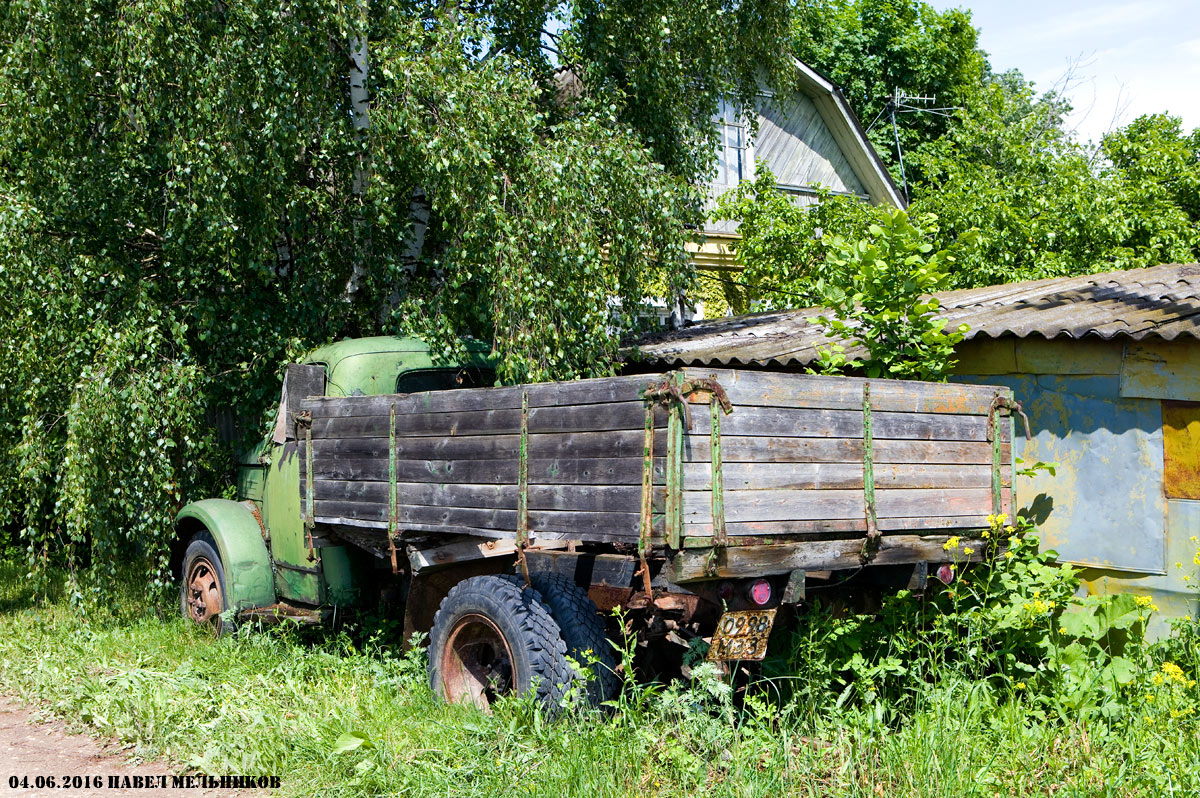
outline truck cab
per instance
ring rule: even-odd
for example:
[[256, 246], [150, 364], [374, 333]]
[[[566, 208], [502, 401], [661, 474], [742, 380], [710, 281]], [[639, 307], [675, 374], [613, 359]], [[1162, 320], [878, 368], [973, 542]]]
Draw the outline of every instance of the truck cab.
[[371, 337], [337, 342], [314, 350], [288, 369], [272, 432], [238, 460], [236, 480], [237, 500], [205, 499], [187, 504], [177, 516], [182, 613], [198, 623], [213, 623], [219, 631], [230, 629], [233, 614], [287, 615], [301, 621], [318, 621], [332, 610], [356, 603], [366, 575], [376, 566], [362, 552], [313, 537], [304, 525], [300, 503], [300, 459], [297, 455], [297, 432], [291, 412], [295, 402], [308, 396], [367, 396], [493, 385], [496, 378], [487, 343], [465, 341], [465, 355], [448, 361], [419, 338]]

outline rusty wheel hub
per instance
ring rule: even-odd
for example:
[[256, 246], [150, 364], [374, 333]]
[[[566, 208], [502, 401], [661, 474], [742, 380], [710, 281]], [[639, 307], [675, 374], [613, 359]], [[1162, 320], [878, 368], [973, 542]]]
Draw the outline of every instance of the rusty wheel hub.
[[469, 614], [459, 618], [450, 632], [441, 653], [440, 670], [445, 698], [454, 703], [470, 703], [488, 712], [492, 701], [513, 689], [513, 658], [511, 650], [501, 631], [490, 619], [478, 614]]
[[185, 585], [187, 606], [189, 617], [198, 624], [215, 623], [224, 607], [222, 590], [216, 569], [206, 557], [198, 557], [192, 563], [189, 569]]

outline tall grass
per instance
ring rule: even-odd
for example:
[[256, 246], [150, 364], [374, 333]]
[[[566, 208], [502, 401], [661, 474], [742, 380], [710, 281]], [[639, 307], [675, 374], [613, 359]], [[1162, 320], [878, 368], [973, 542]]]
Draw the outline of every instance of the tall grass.
[[0, 598], [5, 632], [0, 637], [0, 686], [88, 730], [131, 744], [135, 754], [214, 774], [281, 775], [284, 795], [575, 796], [947, 796], [1044, 795], [1117, 796], [1200, 795], [1200, 737], [1194, 714], [1149, 723], [1138, 712], [1114, 721], [1065, 722], [1019, 691], [1004, 691], [953, 672], [914, 685], [903, 716], [891, 716], [862, 701], [767, 700], [771, 691], [753, 691], [739, 702], [728, 685], [704, 666], [688, 685], [627, 685], [615, 707], [602, 711], [576, 711], [550, 723], [526, 700], [503, 701], [492, 715], [436, 702], [427, 687], [421, 654], [400, 655], [392, 646], [364, 637], [252, 631], [218, 641], [175, 617], [174, 596], [123, 596], [101, 606], [60, 597], [35, 603], [24, 591], [18, 568], [0, 565]]

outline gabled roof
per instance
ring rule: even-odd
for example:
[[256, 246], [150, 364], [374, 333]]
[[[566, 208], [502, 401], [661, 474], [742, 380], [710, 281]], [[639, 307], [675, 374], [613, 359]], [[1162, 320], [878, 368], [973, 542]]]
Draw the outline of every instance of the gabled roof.
[[[871, 198], [878, 203], [884, 198], [895, 207], [907, 208], [907, 201], [896, 185], [877, 151], [867, 138], [861, 124], [838, 87], [828, 78], [799, 59], [793, 58], [798, 80], [798, 90], [813, 100], [819, 114]], [[582, 82], [577, 74], [567, 66], [559, 66], [552, 75], [557, 90], [556, 103], [565, 104], [579, 97], [585, 91]]]
[[817, 70], [794, 57], [800, 90], [812, 99], [824, 121], [872, 198], [887, 197], [891, 204], [901, 208], [907, 207], [907, 201], [898, 188], [877, 151], [867, 138], [866, 132], [836, 84]]
[[[1040, 335], [1046, 338], [1126, 338], [1200, 339], [1200, 264], [1169, 264], [1149, 268], [1040, 280], [937, 293], [948, 328], [967, 323], [966, 338]], [[667, 364], [793, 366], [808, 364], [818, 358], [818, 349], [831, 343], [811, 319], [825, 311], [821, 307], [710, 319], [673, 331], [645, 336], [629, 354], [641, 360]]]

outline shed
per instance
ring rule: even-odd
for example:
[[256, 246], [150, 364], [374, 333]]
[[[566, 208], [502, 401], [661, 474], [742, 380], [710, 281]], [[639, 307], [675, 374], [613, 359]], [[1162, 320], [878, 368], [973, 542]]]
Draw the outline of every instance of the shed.
[[[1057, 551], [1061, 560], [1081, 566], [1087, 589], [1097, 592], [1134, 592], [1153, 596], [1166, 617], [1195, 613], [1200, 557], [1200, 264], [1172, 265], [945, 292], [938, 295], [950, 326], [966, 323], [971, 328], [957, 350], [959, 360], [952, 380], [1007, 385], [1025, 406], [1033, 438], [1014, 442], [1014, 455], [1027, 462], [1059, 463], [1056, 477], [1044, 472], [1015, 479], [1014, 503], [1041, 525], [1044, 545]], [[820, 311], [811, 308], [715, 319], [644, 338], [637, 346], [638, 357], [659, 366], [688, 364], [803, 369], [828, 341], [810, 320]]]

